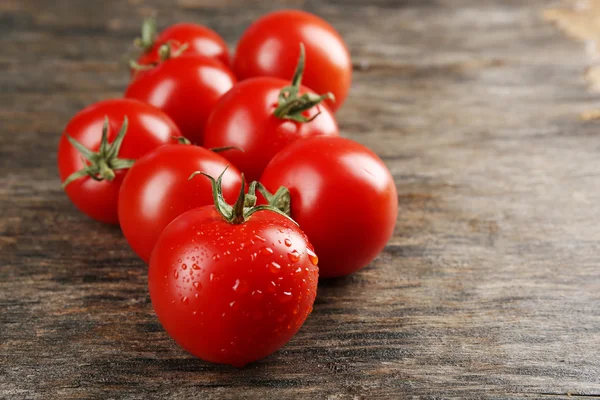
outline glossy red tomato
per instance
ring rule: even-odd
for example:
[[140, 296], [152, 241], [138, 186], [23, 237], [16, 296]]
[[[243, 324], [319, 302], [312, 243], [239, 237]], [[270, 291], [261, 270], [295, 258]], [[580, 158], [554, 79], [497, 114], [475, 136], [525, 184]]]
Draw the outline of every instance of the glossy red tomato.
[[322, 19], [312, 14], [296, 10], [283, 10], [270, 13], [255, 21], [244, 33], [237, 46], [233, 64], [235, 73], [239, 80], [260, 76], [270, 76], [288, 79], [292, 76], [298, 56], [300, 42], [306, 46], [306, 70], [303, 84], [318, 93], [332, 92], [335, 96], [335, 103], [327, 102], [334, 112], [342, 105], [346, 98], [351, 84], [352, 64], [348, 50], [340, 35], [332, 26]]
[[125, 97], [137, 99], [158, 107], [171, 117], [180, 129], [183, 135], [194, 143], [202, 144], [204, 127], [210, 113], [222, 95], [228, 91], [234, 84], [236, 80], [232, 73], [220, 62], [210, 58], [184, 53], [180, 56], [163, 61], [158, 66], [137, 75], [129, 85], [125, 93]]
[[156, 23], [154, 19], [149, 19], [144, 22], [141, 38], [137, 39], [136, 42], [143, 51], [137, 61], [139, 65], [147, 65], [161, 62], [159, 51], [160, 46], [167, 43], [172, 45], [176, 49], [183, 45], [187, 47], [186, 53], [203, 56], [215, 59], [227, 66], [231, 65], [230, 64], [228, 47], [224, 40], [214, 31], [206, 26], [190, 23], [179, 23], [170, 26], [157, 35], [156, 32]]
[[[211, 184], [208, 178], [202, 176], [187, 180], [194, 171], [202, 171], [215, 176], [227, 168], [229, 162], [218, 154], [201, 147], [190, 145], [174, 144], [168, 146], [164, 146], [140, 159], [130, 170], [122, 185], [119, 200], [119, 218], [122, 230], [130, 246], [145, 262], [149, 261], [152, 250], [160, 234], [169, 223], [186, 211], [213, 203]], [[224, 174], [222, 183], [225, 198], [229, 201], [235, 200], [240, 189], [241, 181], [240, 172], [231, 165]]]
[[[239, 83], [220, 100], [209, 118], [205, 132], [204, 145], [209, 148], [235, 146], [244, 151], [231, 150], [221, 154], [240, 169], [250, 181], [258, 180], [269, 161], [286, 146], [300, 138], [322, 135], [339, 135], [338, 128], [335, 118], [327, 106], [323, 104], [317, 105], [302, 113], [308, 119], [315, 117], [311, 122], [302, 122], [276, 117], [274, 112], [278, 105], [278, 96], [282, 88], [289, 85], [289, 81], [268, 77], [261, 77], [247, 80]], [[300, 93], [313, 92], [302, 86]]]
[[397, 193], [393, 178], [383, 162], [368, 148], [351, 140], [339, 137], [314, 137], [295, 142], [274, 157], [265, 170], [260, 182], [270, 191], [275, 191], [281, 186], [288, 187], [291, 197], [291, 216], [300, 226], [310, 239], [320, 260], [320, 275], [324, 277], [334, 277], [346, 275], [366, 266], [380, 253], [393, 233], [398, 211]]
[[[120, 185], [130, 165], [127, 160], [135, 160], [162, 145], [176, 141], [172, 138], [181, 136], [179, 129], [167, 115], [154, 107], [136, 100], [126, 99], [113, 99], [99, 102], [87, 107], [75, 115], [67, 125], [59, 142], [58, 155], [58, 165], [61, 182], [65, 182], [74, 173], [87, 169], [91, 174], [81, 173], [81, 177], [70, 182], [65, 187], [66, 193], [79, 210], [96, 220], [107, 223], [118, 224], [117, 202]], [[101, 147], [103, 127], [106, 118], [108, 119], [107, 144], [113, 145], [126, 117], [128, 121], [128, 127], [121, 145], [113, 148], [116, 152], [99, 157], [97, 153]], [[67, 134], [82, 146], [84, 153], [87, 148], [95, 163], [90, 162], [67, 138]], [[105, 164], [101, 172], [100, 164]]]
[[162, 233], [152, 254], [148, 276], [150, 295], [155, 312], [166, 331], [185, 350], [206, 361], [229, 364], [240, 367], [269, 355], [284, 345], [300, 328], [311, 311], [317, 288], [318, 269], [316, 256], [304, 233], [288, 218], [268, 210], [259, 211], [234, 223], [233, 219], [224, 217], [214, 206], [207, 206], [186, 212], [173, 221]]

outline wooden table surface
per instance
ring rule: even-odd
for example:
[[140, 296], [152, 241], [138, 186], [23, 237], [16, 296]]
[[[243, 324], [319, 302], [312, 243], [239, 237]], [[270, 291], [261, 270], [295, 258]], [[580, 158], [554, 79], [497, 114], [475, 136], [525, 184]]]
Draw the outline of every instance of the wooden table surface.
[[[344, 399], [399, 398], [412, 395], [428, 397], [531, 398], [600, 395], [600, 122], [580, 118], [600, 106], [600, 96], [589, 90], [582, 73], [591, 62], [583, 43], [571, 39], [542, 17], [548, 0], [394, 0], [258, 1], [228, 0], [129, 1], [1, 0], [0, 15], [0, 399], [41, 398], [277, 398]], [[321, 282], [314, 311], [296, 337], [278, 353], [242, 369], [209, 364], [187, 355], [165, 334], [153, 312], [147, 290], [146, 267], [128, 247], [118, 228], [101, 225], [77, 212], [60, 188], [55, 155], [60, 133], [74, 112], [95, 101], [120, 96], [129, 80], [125, 60], [143, 15], [157, 9], [161, 27], [177, 21], [196, 21], [214, 27], [232, 46], [249, 23], [262, 13], [281, 7], [305, 8], [327, 19], [342, 33], [350, 48], [356, 68], [350, 97], [337, 116], [344, 135], [372, 147], [392, 170], [398, 189], [400, 209], [395, 234], [380, 257], [367, 268], [347, 278]]]

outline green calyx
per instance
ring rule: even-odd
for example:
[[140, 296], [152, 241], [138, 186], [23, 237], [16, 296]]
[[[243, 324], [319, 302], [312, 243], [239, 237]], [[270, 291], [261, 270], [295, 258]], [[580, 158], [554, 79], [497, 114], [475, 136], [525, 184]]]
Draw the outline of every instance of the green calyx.
[[145, 19], [142, 25], [141, 36], [134, 40], [134, 45], [139, 48], [141, 48], [144, 52], [148, 52], [153, 46], [157, 33], [157, 25], [155, 15]]
[[186, 43], [182, 44], [175, 49], [173, 47], [173, 43], [168, 42], [161, 45], [158, 50], [160, 60], [161, 61], [147, 64], [140, 64], [133, 60], [129, 61], [130, 68], [137, 72], [142, 71], [150, 70], [157, 66], [161, 63], [167, 60], [181, 56], [188, 48], [190, 46]]
[[277, 213], [286, 217], [295, 223], [289, 216], [270, 203], [266, 205], [256, 205], [256, 197], [255, 193], [257, 185], [259, 185], [259, 191], [262, 185], [256, 182], [252, 182], [249, 187], [247, 195], [245, 192], [246, 181], [242, 173], [242, 182], [239, 195], [237, 201], [233, 206], [228, 204], [223, 197], [222, 186], [222, 179], [227, 169], [226, 167], [216, 180], [211, 176], [203, 172], [197, 171], [191, 174], [189, 178], [190, 180], [199, 175], [203, 175], [210, 179], [211, 183], [214, 202], [215, 207], [226, 221], [233, 224], [241, 224], [248, 220], [253, 214], [259, 211], [269, 211]]
[[119, 151], [128, 128], [128, 120], [125, 115], [120, 131], [115, 139], [112, 143], [108, 144], [108, 136], [109, 122], [106, 116], [102, 130], [102, 137], [100, 147], [98, 151], [94, 152], [90, 150], [71, 136], [66, 134], [67, 140], [79, 151], [87, 165], [82, 169], [71, 174], [62, 184], [63, 189], [72, 182], [82, 177], [87, 176], [97, 181], [107, 180], [112, 181], [115, 177], [115, 170], [128, 169], [133, 165], [135, 160], [118, 158]]
[[291, 85], [283, 88], [280, 92], [278, 98], [278, 105], [274, 112], [275, 116], [281, 119], [287, 119], [302, 123], [311, 121], [317, 117], [320, 113], [318, 113], [311, 118], [307, 118], [301, 113], [319, 104], [326, 99], [335, 101], [334, 95], [330, 92], [320, 95], [309, 93], [299, 95], [300, 88], [305, 65], [305, 51], [304, 46], [301, 42], [300, 47], [300, 55], [297, 67], [293, 77]]
[[274, 207], [284, 214], [291, 217], [291, 196], [289, 191], [285, 186], [280, 186], [278, 190], [272, 195], [259, 181], [257, 184], [257, 188], [260, 194], [264, 197], [268, 204]]

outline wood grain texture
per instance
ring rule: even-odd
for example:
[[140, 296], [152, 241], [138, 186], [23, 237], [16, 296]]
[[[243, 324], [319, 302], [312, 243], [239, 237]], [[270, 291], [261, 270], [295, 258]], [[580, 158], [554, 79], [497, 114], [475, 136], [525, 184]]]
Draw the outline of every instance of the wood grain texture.
[[[5, 0], [0, 1], [0, 350], [0, 399], [89, 398], [300, 398], [357, 399], [419, 397], [436, 398], [534, 398], [600, 395], [600, 138], [598, 122], [583, 121], [578, 114], [599, 107], [598, 95], [587, 92], [582, 72], [587, 62], [583, 46], [567, 38], [540, 17], [548, 3], [543, 0], [375, 0], [277, 1], [205, 0], [128, 0], [81, 1]], [[208, 364], [188, 355], [168, 339], [153, 313], [146, 288], [146, 266], [134, 256], [118, 229], [100, 225], [79, 214], [59, 188], [55, 153], [60, 133], [73, 113], [89, 103], [121, 94], [129, 78], [124, 62], [142, 15], [157, 9], [161, 25], [188, 20], [209, 24], [232, 44], [253, 19], [273, 8], [303, 8], [327, 18], [347, 39], [356, 67], [351, 95], [338, 115], [343, 134], [373, 148], [390, 167], [398, 186], [400, 211], [394, 237], [379, 258], [366, 269], [344, 279], [321, 282], [315, 310], [297, 336], [279, 352], [244, 369]]]

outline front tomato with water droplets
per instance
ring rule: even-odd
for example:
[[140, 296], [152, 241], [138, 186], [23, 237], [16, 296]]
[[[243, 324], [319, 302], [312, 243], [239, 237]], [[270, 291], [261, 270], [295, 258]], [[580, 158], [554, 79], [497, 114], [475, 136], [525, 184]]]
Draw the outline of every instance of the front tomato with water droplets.
[[240, 367], [265, 357], [282, 347], [296, 334], [311, 311], [316, 296], [318, 275], [317, 258], [306, 236], [292, 220], [271, 210], [260, 210], [233, 223], [214, 206], [207, 206], [186, 212], [173, 221], [162, 233], [152, 253], [149, 270], [149, 288], [153, 307], [164, 328], [177, 343], [193, 355], [210, 362], [229, 364]]

